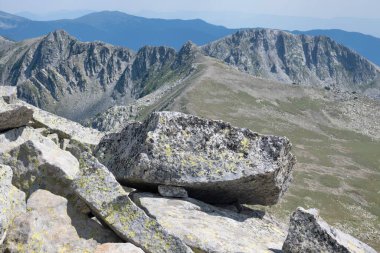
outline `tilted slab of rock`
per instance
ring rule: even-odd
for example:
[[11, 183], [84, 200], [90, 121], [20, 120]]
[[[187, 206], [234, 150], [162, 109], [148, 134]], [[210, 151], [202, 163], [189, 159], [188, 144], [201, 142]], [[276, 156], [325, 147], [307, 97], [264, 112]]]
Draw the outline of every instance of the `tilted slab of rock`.
[[[13, 174], [12, 170], [9, 166], [1, 165], [0, 163], [0, 245], [2, 245], [6, 235], [8, 227], [15, 216], [16, 216], [26, 211], [25, 200], [25, 194], [12, 185], [12, 178]], [[0, 250], [2, 253], [2, 250], [0, 246]]]
[[257, 217], [260, 215], [252, 211], [244, 211], [244, 213], [239, 213], [225, 209], [215, 207], [194, 199], [171, 199], [160, 197], [156, 195], [148, 193], [132, 193], [132, 199], [152, 216], [155, 217], [160, 224], [171, 233], [178, 236], [189, 246], [202, 252], [227, 253], [241, 252], [248, 253], [280, 251], [287, 232], [274, 222], [264, 217]]
[[27, 125], [28, 123], [32, 118], [33, 114], [33, 110], [30, 109], [25, 106], [18, 105], [12, 104], [8, 104], [3, 101], [0, 100], [0, 132], [10, 129], [21, 127]]
[[0, 163], [11, 166], [13, 170], [13, 182], [15, 186], [27, 193], [31, 193], [37, 189], [48, 189], [52, 192], [62, 194], [69, 193], [70, 189], [68, 187], [79, 172], [79, 163], [73, 155], [66, 151], [61, 150], [54, 142], [47, 138], [42, 136], [34, 130], [29, 128], [22, 128], [9, 131], [0, 135]]
[[144, 211], [135, 205], [130, 199], [122, 187], [108, 170], [94, 158], [85, 153], [80, 160], [82, 175], [77, 178], [74, 182], [75, 192], [83, 199], [96, 215], [102, 220], [123, 239], [138, 246], [148, 253], [174, 252], [178, 253], [187, 252], [193, 252], [179, 239], [171, 235], [159, 225], [157, 221], [147, 216]]
[[25, 102], [18, 100], [17, 103], [25, 106], [29, 108], [34, 111], [33, 118], [36, 127], [43, 127], [49, 129], [51, 135], [53, 133], [57, 133], [60, 139], [69, 139], [78, 143], [89, 146], [91, 148], [96, 146], [104, 135], [104, 134], [94, 129], [84, 127], [78, 123], [69, 120], [58, 116], [40, 109]]
[[5, 242], [5, 252], [44, 252], [48, 253], [57, 252], [94, 252], [97, 246], [102, 243], [113, 242], [120, 242], [120, 239], [110, 230], [106, 228], [89, 218], [85, 215], [80, 213], [69, 203], [67, 199], [44, 190], [36, 190], [28, 200], [27, 207], [27, 213], [16, 217]]
[[318, 211], [314, 209], [306, 210], [302, 208], [298, 208], [291, 216], [289, 231], [288, 235], [282, 249], [286, 253], [320, 252], [335, 253], [337, 252], [342, 253], [376, 253], [375, 250], [353, 237], [341, 231], [330, 226], [323, 220], [319, 216]]
[[212, 203], [229, 203], [236, 202], [254, 204], [271, 205], [276, 204], [287, 189], [291, 180], [291, 174], [296, 158], [290, 153], [291, 145], [288, 139], [284, 137], [268, 136], [260, 135], [247, 129], [236, 128], [225, 122], [208, 120], [176, 112], [155, 112], [143, 123], [133, 123], [129, 125], [119, 134], [110, 134], [103, 138], [95, 152], [100, 161], [110, 169], [119, 181], [137, 188], [147, 187], [154, 188], [160, 185], [182, 186], [188, 191], [189, 196]]

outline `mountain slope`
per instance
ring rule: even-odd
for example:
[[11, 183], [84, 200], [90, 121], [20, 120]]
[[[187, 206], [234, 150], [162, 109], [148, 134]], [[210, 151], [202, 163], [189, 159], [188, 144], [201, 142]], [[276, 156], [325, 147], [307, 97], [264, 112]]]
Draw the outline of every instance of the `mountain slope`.
[[340, 89], [354, 91], [360, 90], [364, 91], [372, 86], [379, 74], [379, 68], [361, 56], [327, 37], [319, 36], [314, 37], [302, 35], [294, 35], [280, 30], [262, 29], [250, 29], [241, 31], [204, 46], [203, 51], [208, 55], [219, 59], [243, 71], [259, 77], [289, 83], [318, 86], [322, 87], [327, 86]]
[[234, 125], [251, 129], [260, 133], [270, 133], [287, 136], [293, 143], [298, 162], [295, 171], [295, 179], [289, 193], [278, 207], [267, 208], [266, 211], [286, 221], [292, 210], [298, 206], [317, 207], [330, 223], [360, 238], [380, 250], [380, 218], [380, 199], [378, 198], [380, 174], [380, 161], [377, 153], [380, 148], [380, 126], [378, 122], [380, 115], [380, 102], [361, 95], [312, 87], [288, 85], [274, 81], [265, 80], [239, 71], [215, 59], [198, 54], [194, 64], [197, 70], [180, 85], [159, 94], [160, 89], [151, 94], [157, 98], [155, 102], [149, 95], [136, 101], [129, 106], [113, 107], [96, 118], [93, 125], [103, 130], [119, 131], [129, 120], [144, 119], [151, 111], [162, 110], [178, 111], [230, 122]]
[[134, 50], [137, 50], [145, 45], [158, 46], [164, 45], [178, 49], [187, 41], [190, 40], [197, 44], [202, 45], [225, 36], [232, 33], [236, 30], [210, 24], [198, 19], [194, 20], [176, 20], [154, 19], [138, 17], [115, 11], [104, 11], [102, 12], [92, 13], [76, 19], [67, 20], [45, 21], [33, 21], [13, 15], [2, 12], [0, 12], [0, 34], [15, 40], [22, 40], [42, 36], [57, 29], [61, 29], [65, 30], [82, 41], [94, 41], [98, 40], [120, 46], [125, 46]]
[[145, 47], [135, 53], [126, 48], [116, 47], [108, 44], [97, 42], [87, 43], [79, 41], [64, 31], [59, 30], [42, 37], [0, 47], [0, 70], [1, 84], [17, 86], [19, 94], [23, 99], [32, 104], [70, 119], [81, 120], [105, 110], [110, 106], [116, 104], [127, 104], [140, 97], [156, 89], [165, 83], [177, 80], [191, 72], [191, 61], [180, 65], [176, 63], [182, 59], [182, 50], [178, 54], [173, 48], [159, 47]]
[[292, 33], [297, 34], [303, 34], [315, 36], [327, 36], [331, 38], [337, 42], [350, 48], [354, 50], [360, 54], [373, 62], [379, 66], [380, 66], [380, 38], [378, 38], [360, 33], [354, 32], [349, 32], [337, 29], [332, 29], [330, 30], [321, 30], [299, 31], [292, 31]]

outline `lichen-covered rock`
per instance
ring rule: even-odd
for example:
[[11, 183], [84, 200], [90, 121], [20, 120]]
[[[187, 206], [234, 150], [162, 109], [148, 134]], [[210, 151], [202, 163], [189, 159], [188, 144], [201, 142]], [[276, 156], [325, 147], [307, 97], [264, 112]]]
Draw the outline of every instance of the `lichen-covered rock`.
[[82, 174], [74, 181], [74, 186], [76, 194], [84, 200], [94, 213], [123, 239], [138, 246], [148, 253], [174, 252], [178, 253], [185, 252], [192, 252], [181, 240], [176, 237], [171, 235], [165, 230], [161, 226], [157, 221], [147, 216], [144, 211], [135, 205], [130, 199], [122, 187], [116, 180], [112, 173], [95, 159], [88, 154], [83, 154], [80, 160]]
[[21, 127], [27, 125], [30, 120], [31, 120], [33, 115], [33, 111], [27, 107], [13, 104], [8, 104], [3, 101], [0, 100], [0, 132], [10, 129]]
[[291, 174], [296, 158], [290, 153], [291, 145], [288, 139], [284, 137], [268, 136], [260, 135], [247, 129], [236, 128], [225, 122], [208, 120], [176, 112], [155, 112], [143, 123], [131, 123], [120, 133], [108, 135], [102, 139], [95, 152], [100, 161], [108, 167], [118, 180], [138, 189], [168, 185], [184, 187], [192, 197], [213, 203], [229, 203], [236, 202], [254, 204], [271, 205], [276, 204], [287, 189], [291, 180]]
[[288, 235], [282, 249], [286, 253], [320, 252], [337, 253], [376, 253], [375, 250], [353, 237], [341, 231], [330, 226], [323, 220], [319, 216], [318, 211], [314, 209], [306, 210], [302, 208], [298, 208], [291, 216], [289, 231]]
[[149, 193], [132, 193], [132, 199], [152, 216], [156, 218], [159, 223], [172, 234], [180, 238], [197, 252], [231, 253], [238, 252], [250, 253], [263, 252], [275, 252], [280, 251], [287, 232], [276, 223], [260, 213], [253, 211], [245, 210], [241, 213], [220, 208], [190, 198], [186, 199], [171, 199], [165, 198]]
[[36, 190], [28, 200], [27, 207], [27, 213], [16, 217], [5, 242], [5, 252], [23, 253], [32, 252], [44, 253], [63, 252], [94, 252], [96, 247], [102, 243], [113, 242], [119, 242], [121, 241], [113, 232], [94, 221], [85, 215], [78, 212], [65, 198], [53, 194], [44, 190]]
[[25, 194], [12, 185], [12, 178], [13, 174], [12, 170], [9, 166], [1, 165], [0, 163], [0, 244], [1, 246], [6, 236], [6, 232], [14, 217], [21, 214], [21, 213], [25, 212], [26, 208], [25, 203]]
[[0, 140], [6, 140], [0, 146], [0, 163], [11, 166], [13, 170], [13, 184], [20, 189], [29, 194], [38, 189], [47, 189], [55, 193], [63, 194], [67, 194], [71, 191], [68, 187], [79, 172], [79, 163], [75, 157], [68, 152], [60, 149], [54, 142], [47, 138], [42, 136], [37, 132], [29, 128], [23, 128], [10, 131], [0, 135]]
[[106, 243], [108, 244], [103, 244], [98, 246], [95, 251], [95, 253], [144, 253], [144, 251], [130, 243]]
[[158, 187], [158, 191], [161, 196], [165, 197], [182, 198], [186, 198], [188, 197], [188, 193], [187, 192], [184, 188], [180, 187], [164, 185], [159, 185]]

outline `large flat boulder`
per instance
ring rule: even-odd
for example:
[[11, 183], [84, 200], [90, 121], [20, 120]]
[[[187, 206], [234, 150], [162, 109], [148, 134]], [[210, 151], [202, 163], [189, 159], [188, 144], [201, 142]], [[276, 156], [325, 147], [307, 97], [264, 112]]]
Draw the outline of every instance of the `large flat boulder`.
[[290, 225], [288, 235], [282, 249], [286, 253], [320, 252], [333, 253], [376, 253], [376, 251], [367, 245], [353, 237], [343, 232], [328, 225], [323, 219], [319, 217], [318, 211], [314, 209], [306, 210], [302, 208], [298, 208], [291, 216]]
[[154, 219], [147, 216], [143, 210], [138, 207], [132, 202], [123, 188], [116, 180], [112, 173], [95, 159], [88, 154], [83, 154], [80, 160], [81, 170], [81, 174], [74, 182], [75, 193], [88, 205], [95, 215], [105, 223], [124, 240], [130, 242], [139, 247], [148, 253], [167, 253], [171, 252], [182, 253], [188, 253], [193, 252], [178, 238], [171, 235]]
[[[2, 245], [7, 233], [8, 228], [11, 224], [13, 218], [21, 214], [26, 211], [25, 200], [25, 194], [12, 185], [12, 181], [13, 173], [12, 169], [8, 166], [0, 164], [0, 245]], [[0, 246], [0, 251], [2, 250]]]
[[16, 217], [5, 242], [5, 252], [13, 252], [17, 253], [30, 252], [44, 252], [48, 253], [61, 252], [94, 252], [97, 247], [103, 243], [122, 242], [110, 229], [104, 227], [87, 216], [77, 211], [65, 198], [44, 190], [38, 190], [29, 197], [27, 205], [27, 212]]
[[236, 202], [252, 204], [271, 205], [276, 204], [287, 189], [291, 180], [292, 170], [295, 163], [295, 157], [290, 153], [291, 145], [288, 139], [284, 137], [266, 136], [255, 133], [247, 129], [236, 128], [225, 122], [208, 120], [176, 112], [157, 112], [150, 115], [148, 119], [142, 123], [131, 123], [120, 133], [110, 134], [103, 138], [95, 152], [100, 161], [108, 167], [119, 181], [136, 188], [145, 189], [157, 189], [157, 185], [183, 186], [188, 192], [190, 196], [211, 203], [229, 203]]
[[0, 101], [0, 132], [7, 130], [24, 126], [28, 124], [28, 123], [32, 118], [33, 114], [33, 110], [30, 109], [25, 106], [13, 104], [8, 104], [1, 100]]
[[154, 194], [148, 193], [132, 193], [132, 199], [152, 216], [156, 218], [159, 223], [172, 234], [177, 236], [190, 246], [197, 252], [229, 253], [238, 252], [250, 253], [263, 252], [275, 252], [280, 251], [287, 232], [275, 222], [257, 212], [245, 210], [241, 213], [234, 211], [216, 207], [191, 198], [185, 199], [176, 199], [160, 197]]

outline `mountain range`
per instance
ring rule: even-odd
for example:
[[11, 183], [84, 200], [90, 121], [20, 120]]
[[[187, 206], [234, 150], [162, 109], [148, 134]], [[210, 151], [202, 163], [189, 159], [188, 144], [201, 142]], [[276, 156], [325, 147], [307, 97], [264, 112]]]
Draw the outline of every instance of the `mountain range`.
[[[203, 45], [231, 34], [241, 29], [230, 29], [225, 27], [210, 24], [199, 19], [193, 20], [178, 20], [154, 19], [139, 17], [115, 11], [105, 11], [101, 12], [91, 13], [78, 18], [72, 19], [65, 19], [50, 21], [35, 21], [0, 11], [0, 35], [16, 41], [42, 36], [57, 29], [63, 29], [74, 36], [83, 41], [91, 41], [100, 40], [115, 45], [128, 47], [136, 51], [146, 45], [159, 46], [163, 45], [173, 47], [178, 50], [186, 41], [190, 40], [199, 45]], [[376, 64], [380, 66], [380, 54], [378, 48], [380, 48], [380, 39], [375, 37], [359, 33], [348, 32], [341, 30], [312, 30], [310, 31], [293, 31], [294, 34], [321, 35], [327, 36], [340, 43], [354, 50]]]

